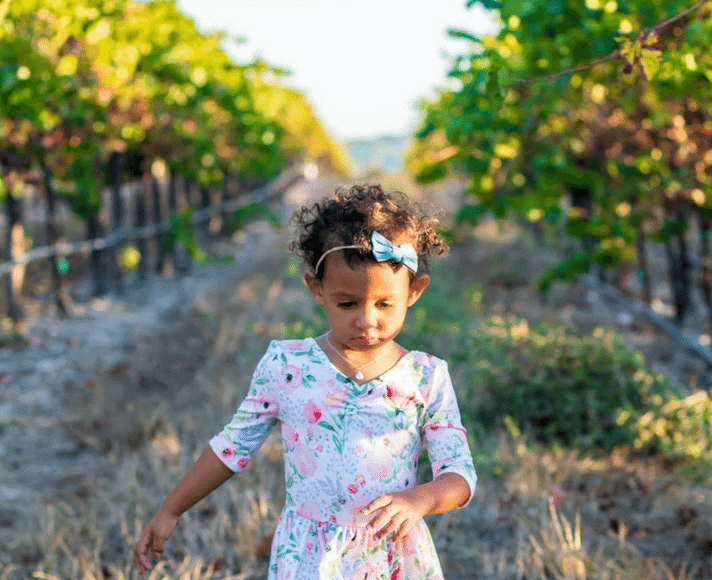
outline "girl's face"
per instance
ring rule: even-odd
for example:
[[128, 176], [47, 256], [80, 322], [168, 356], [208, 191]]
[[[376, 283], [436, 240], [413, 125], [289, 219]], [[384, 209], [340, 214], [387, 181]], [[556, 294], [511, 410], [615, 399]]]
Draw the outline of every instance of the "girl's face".
[[325, 257], [325, 272], [321, 281], [312, 274], [306, 274], [305, 280], [318, 304], [324, 307], [329, 325], [331, 341], [343, 350], [374, 352], [394, 339], [402, 328], [408, 307], [414, 304], [428, 285], [430, 278], [426, 275], [417, 276], [411, 283], [408, 269], [402, 266], [395, 271], [388, 263], [364, 263], [352, 268], [345, 261], [341, 252], [335, 252]]

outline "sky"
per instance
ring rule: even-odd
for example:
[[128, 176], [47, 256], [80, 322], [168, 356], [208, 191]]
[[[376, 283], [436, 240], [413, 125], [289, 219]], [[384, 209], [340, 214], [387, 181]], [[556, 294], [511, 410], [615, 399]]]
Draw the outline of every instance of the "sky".
[[466, 10], [464, 0], [177, 0], [178, 9], [194, 20], [202, 32], [223, 31], [231, 37], [245, 38], [243, 43], [227, 43], [225, 47], [237, 63], [244, 64], [258, 57], [275, 66], [289, 70], [291, 74], [279, 81], [304, 93], [325, 128], [339, 141], [366, 139], [384, 135], [409, 135], [415, 130], [420, 116], [417, 107], [418, 100], [434, 98], [438, 87], [447, 86], [446, 76], [454, 57], [467, 49], [466, 41], [449, 38], [446, 31], [451, 27], [480, 35], [495, 31], [494, 18], [478, 5]]

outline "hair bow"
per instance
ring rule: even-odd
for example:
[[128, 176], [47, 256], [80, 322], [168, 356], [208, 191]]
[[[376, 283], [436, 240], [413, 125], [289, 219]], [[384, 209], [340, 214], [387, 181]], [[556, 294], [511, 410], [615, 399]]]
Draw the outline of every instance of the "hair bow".
[[378, 262], [393, 260], [406, 266], [411, 272], [416, 273], [418, 268], [418, 257], [412, 244], [406, 243], [395, 246], [385, 237], [375, 230], [371, 237], [372, 251], [375, 258]]

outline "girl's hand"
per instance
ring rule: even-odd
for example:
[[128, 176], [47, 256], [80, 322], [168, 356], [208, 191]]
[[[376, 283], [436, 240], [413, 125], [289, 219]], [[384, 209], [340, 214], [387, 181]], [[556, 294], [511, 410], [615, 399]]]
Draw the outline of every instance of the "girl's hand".
[[367, 530], [374, 532], [374, 539], [379, 540], [389, 534], [393, 534], [393, 540], [403, 539], [417, 522], [427, 514], [445, 513], [465, 504], [470, 495], [470, 487], [466, 480], [458, 473], [441, 473], [434, 481], [399, 492], [395, 492], [380, 496], [358, 510], [360, 514], [373, 517], [367, 525]]
[[150, 571], [152, 566], [148, 558], [148, 552], [151, 551], [154, 559], [159, 559], [164, 549], [165, 542], [170, 536], [177, 524], [178, 518], [160, 510], [149, 523], [144, 530], [139, 540], [134, 547], [133, 552], [133, 559], [136, 570], [140, 576], [145, 571]]
[[417, 522], [425, 515], [431, 512], [432, 500], [421, 488], [416, 487], [400, 492], [396, 492], [380, 496], [359, 509], [359, 513], [368, 516], [373, 516], [366, 528], [369, 532], [373, 532], [373, 539], [378, 541], [391, 533], [394, 541], [403, 539]]

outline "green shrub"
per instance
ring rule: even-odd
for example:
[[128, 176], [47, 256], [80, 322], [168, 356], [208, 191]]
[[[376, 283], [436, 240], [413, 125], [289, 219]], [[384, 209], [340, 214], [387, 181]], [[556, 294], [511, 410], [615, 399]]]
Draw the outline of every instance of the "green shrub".
[[654, 395], [663, 393], [668, 387], [668, 379], [660, 375], [654, 375], [647, 370], [643, 356], [628, 350], [624, 343], [611, 332], [597, 329], [590, 335], [576, 335], [562, 326], [544, 326], [530, 328], [526, 321], [494, 318], [484, 323], [474, 334], [478, 356], [468, 367], [468, 377], [473, 388], [479, 391], [479, 397], [473, 397], [476, 406], [470, 410], [483, 424], [507, 415], [540, 442], [557, 442], [585, 449], [597, 447], [611, 448], [617, 445], [633, 443], [633, 435], [627, 424], [617, 420], [621, 409], [642, 409]]
[[678, 462], [692, 477], [706, 479], [712, 476], [712, 401], [708, 392], [701, 390], [686, 396], [681, 396], [675, 393], [654, 396], [645, 407], [636, 409], [624, 409], [619, 413], [618, 424], [629, 428], [635, 435], [633, 445], [636, 450], [661, 453], [665, 456]]
[[623, 342], [611, 332], [597, 329], [590, 335], [576, 335], [562, 326], [538, 326], [531, 329], [526, 320], [492, 317], [468, 334], [466, 341], [471, 354], [462, 364], [460, 392], [460, 403], [466, 419], [487, 427], [497, 426], [507, 415], [534, 440], [545, 443], [558, 443], [583, 449], [606, 448], [633, 443], [636, 437], [630, 422], [618, 420], [620, 413], [625, 410], [649, 408], [654, 395], [660, 395], [670, 388], [668, 378], [649, 372], [642, 354], [629, 351]]

